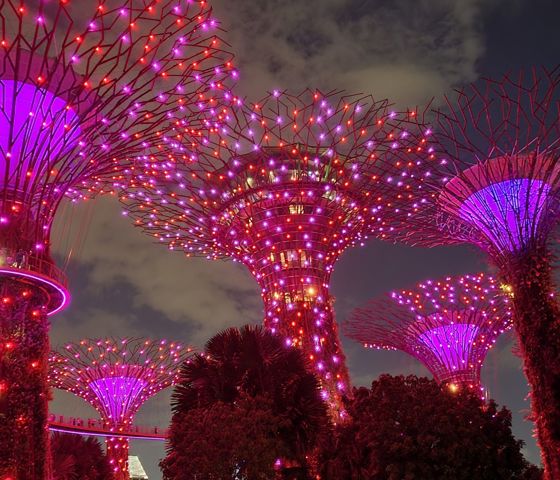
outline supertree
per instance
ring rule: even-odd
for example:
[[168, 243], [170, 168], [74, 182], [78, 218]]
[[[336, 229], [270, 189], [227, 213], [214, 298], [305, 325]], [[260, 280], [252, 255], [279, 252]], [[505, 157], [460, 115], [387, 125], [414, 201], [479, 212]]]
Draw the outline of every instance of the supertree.
[[105, 188], [103, 181], [117, 182], [129, 156], [157, 154], [163, 155], [175, 149], [176, 142], [166, 136], [169, 131], [194, 123], [199, 111], [229, 102], [229, 92], [222, 82], [236, 75], [217, 35], [217, 23], [205, 1], [179, 0], [133, 0], [61, 1], [37, 0], [28, 4], [21, 0], [3, 0], [0, 6], [0, 337], [0, 471], [23, 480], [44, 477], [46, 450], [48, 323], [47, 318], [65, 307], [69, 300], [64, 273], [55, 266], [50, 253], [50, 232], [53, 218], [64, 196], [76, 198]]
[[471, 243], [485, 251], [498, 272], [499, 279], [512, 296], [513, 320], [524, 362], [524, 369], [531, 388], [532, 417], [535, 423], [547, 479], [560, 479], [560, 312], [555, 293], [548, 241], [559, 217], [560, 183], [559, 144], [560, 132], [560, 68], [552, 70], [540, 69], [516, 77], [507, 75], [498, 80], [484, 79], [446, 98], [446, 105], [436, 112], [434, 137], [436, 148], [431, 159], [419, 162], [419, 170], [429, 174], [411, 178], [406, 188], [392, 187], [387, 196], [393, 198], [392, 224], [386, 237], [416, 245], [430, 246], [455, 243]]
[[323, 397], [329, 404], [334, 416], [342, 411], [340, 400], [348, 381], [344, 355], [340, 346], [328, 282], [335, 262], [346, 248], [361, 240], [361, 236], [369, 227], [383, 229], [384, 199], [376, 186], [407, 168], [406, 156], [411, 150], [424, 148], [424, 143], [407, 134], [408, 114], [398, 116], [389, 110], [387, 101], [374, 101], [371, 97], [305, 90], [297, 95], [274, 91], [258, 103], [220, 111], [215, 114], [222, 127], [215, 127], [211, 120], [206, 130], [192, 133], [192, 163], [171, 162], [159, 167], [147, 161], [143, 173], [137, 167], [136, 188], [129, 188], [122, 198], [126, 210], [139, 226], [171, 249], [214, 259], [228, 257], [246, 265], [261, 287], [265, 310], [264, 325], [284, 337], [287, 346], [302, 347], [307, 354], [313, 371], [321, 380]]
[[128, 438], [119, 436], [119, 432], [125, 432], [131, 429], [134, 417], [140, 408], [148, 399], [162, 390], [176, 383], [179, 377], [181, 364], [189, 362], [194, 350], [181, 344], [164, 341], [153, 341], [145, 338], [123, 339], [114, 339], [91, 339], [68, 345], [64, 348], [51, 354], [49, 370], [49, 382], [52, 387], [70, 392], [84, 399], [97, 410], [106, 426], [116, 433], [114, 437], [107, 437], [107, 452], [114, 474], [114, 480], [125, 480], [129, 478], [128, 465]]
[[459, 277], [450, 277], [437, 281], [428, 280], [420, 283], [412, 289], [397, 291], [372, 300], [365, 306], [354, 310], [344, 325], [345, 334], [368, 348], [372, 348], [404, 351], [417, 359], [425, 365], [437, 381], [448, 384], [452, 388], [467, 388], [484, 392], [480, 382], [480, 372], [488, 350], [495, 344], [497, 338], [512, 325], [510, 299], [493, 277], [482, 273], [475, 275], [466, 275]]

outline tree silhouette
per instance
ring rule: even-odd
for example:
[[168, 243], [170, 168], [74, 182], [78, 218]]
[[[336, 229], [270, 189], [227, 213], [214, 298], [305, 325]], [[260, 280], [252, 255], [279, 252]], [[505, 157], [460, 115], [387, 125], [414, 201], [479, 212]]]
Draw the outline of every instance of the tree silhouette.
[[[181, 378], [174, 392], [172, 401], [174, 416], [172, 422], [168, 457], [163, 462], [164, 467], [177, 460], [176, 455], [186, 455], [181, 446], [184, 440], [197, 442], [195, 432], [183, 426], [185, 419], [207, 412], [223, 417], [224, 407], [216, 407], [217, 404], [227, 404], [238, 410], [240, 399], [263, 398], [262, 410], [269, 409], [271, 415], [277, 419], [275, 436], [282, 445], [285, 459], [296, 464], [304, 471], [309, 471], [308, 459], [320, 434], [329, 426], [326, 406], [320, 398], [318, 379], [308, 371], [305, 359], [301, 351], [284, 345], [280, 338], [258, 326], [245, 326], [239, 329], [231, 328], [219, 333], [207, 342], [204, 354], [197, 355], [182, 367]], [[225, 427], [215, 420], [218, 435]], [[175, 477], [169, 474], [168, 479], [191, 478], [195, 477]]]
[[324, 478], [331, 479], [345, 478], [379, 480], [415, 479], [452, 480], [518, 480], [537, 477], [526, 476], [530, 467], [521, 454], [523, 442], [514, 438], [511, 431], [511, 412], [505, 408], [499, 409], [494, 401], [485, 402], [467, 388], [455, 392], [427, 378], [382, 375], [371, 387], [354, 389], [354, 397], [346, 404], [351, 421], [337, 427], [336, 435], [328, 441], [323, 453]]

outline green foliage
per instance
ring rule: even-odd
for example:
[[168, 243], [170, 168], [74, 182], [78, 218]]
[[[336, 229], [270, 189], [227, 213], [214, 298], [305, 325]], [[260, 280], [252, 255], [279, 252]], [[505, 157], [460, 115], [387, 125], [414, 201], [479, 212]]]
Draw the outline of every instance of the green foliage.
[[250, 479], [272, 479], [275, 474], [274, 467], [275, 461], [288, 453], [285, 445], [280, 436], [280, 432], [284, 427], [283, 420], [273, 414], [271, 401], [265, 397], [240, 396], [234, 404], [221, 402], [217, 402], [208, 407], [192, 409], [186, 413], [177, 414], [172, 425], [170, 441], [173, 446], [166, 459], [162, 463], [164, 478], [177, 480]]
[[519, 480], [524, 478], [528, 466], [521, 453], [522, 442], [515, 439], [511, 431], [511, 413], [505, 408], [499, 409], [493, 400], [485, 403], [476, 395], [466, 390], [455, 393], [431, 380], [424, 378], [383, 375], [372, 383], [371, 389], [364, 388], [354, 389], [354, 399], [347, 401], [347, 409], [351, 421], [338, 427], [335, 436], [327, 441], [323, 453], [324, 479], [415, 480]]
[[[245, 326], [239, 329], [231, 328], [220, 333], [208, 341], [203, 355], [199, 355], [183, 366], [182, 378], [173, 395], [173, 417], [171, 431], [170, 446], [167, 458], [161, 464], [169, 480], [187, 479], [196, 477], [173, 476], [179, 471], [171, 469], [171, 464], [182, 464], [179, 455], [194, 462], [191, 451], [187, 457], [184, 448], [186, 442], [199, 442], [209, 432], [199, 433], [195, 430], [185, 431], [182, 425], [187, 417], [200, 416], [207, 411], [210, 419], [217, 414], [219, 419], [210, 423], [216, 427], [216, 435], [223, 434], [222, 420], [224, 405], [231, 405], [233, 417], [241, 399], [261, 399], [271, 418], [275, 418], [274, 440], [278, 445], [273, 451], [282, 451], [282, 456], [293, 463], [307, 468], [308, 454], [315, 447], [318, 437], [328, 426], [327, 408], [320, 398], [318, 380], [308, 372], [303, 354], [297, 349], [285, 347], [279, 338], [260, 327]], [[247, 438], [237, 440], [242, 446], [244, 441], [251, 442], [251, 435], [260, 438], [256, 433], [241, 429], [238, 434]], [[226, 465], [240, 464], [239, 457], [235, 456], [229, 460], [223, 459]], [[263, 426], [263, 438], [271, 435], [269, 427]], [[205, 457], [208, 453], [199, 451], [199, 455]]]
[[54, 432], [51, 438], [51, 442], [52, 464], [54, 476], [54, 480], [106, 480], [111, 478], [111, 471], [109, 463], [98, 440], [92, 437], [84, 437], [77, 435], [65, 434]]

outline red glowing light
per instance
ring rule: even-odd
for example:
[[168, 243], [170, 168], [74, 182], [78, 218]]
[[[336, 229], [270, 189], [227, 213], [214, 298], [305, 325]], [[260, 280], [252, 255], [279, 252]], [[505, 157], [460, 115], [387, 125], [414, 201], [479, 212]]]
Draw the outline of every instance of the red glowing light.
[[334, 318], [329, 283], [334, 264], [345, 249], [363, 241], [369, 228], [385, 229], [379, 217], [387, 206], [384, 196], [385, 184], [403, 172], [401, 165], [412, 147], [417, 148], [416, 137], [407, 135], [409, 116], [389, 113], [386, 101], [376, 102], [370, 97], [306, 91], [296, 96], [275, 91], [257, 104], [221, 110], [218, 121], [224, 125], [215, 129], [217, 112], [206, 121], [207, 128], [191, 134], [187, 131], [176, 131], [188, 139], [196, 162], [184, 164], [177, 160], [155, 165], [149, 160], [137, 165], [131, 185], [121, 198], [134, 222], [171, 249], [214, 259], [229, 257], [246, 265], [260, 285], [265, 306], [265, 325], [285, 338], [286, 345], [301, 347], [314, 357], [314, 370], [323, 384], [322, 394], [335, 410], [341, 410], [340, 397], [348, 387], [348, 377]]

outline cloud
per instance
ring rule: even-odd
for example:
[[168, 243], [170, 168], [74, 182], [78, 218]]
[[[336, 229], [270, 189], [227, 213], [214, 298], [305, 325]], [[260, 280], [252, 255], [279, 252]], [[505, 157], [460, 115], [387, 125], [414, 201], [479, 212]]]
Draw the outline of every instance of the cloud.
[[82, 308], [77, 311], [72, 310], [54, 319], [54, 326], [51, 331], [51, 345], [55, 348], [60, 348], [69, 342], [76, 342], [82, 339], [94, 337], [133, 337], [145, 334], [142, 330], [135, 326], [128, 315], [113, 312], [105, 308]]
[[[453, 85], [476, 78], [476, 62], [484, 50], [480, 17], [504, 0], [402, 0], [370, 2], [363, 0], [289, 0], [282, 2], [271, 0], [238, 0], [234, 5], [224, 0], [218, 0], [214, 3], [216, 15], [230, 31], [226, 35], [237, 52], [242, 73], [241, 90], [256, 99], [274, 87], [300, 88], [316, 85], [324, 89], [343, 88], [352, 91], [368, 91], [406, 103], [420, 103]], [[227, 262], [211, 262], [201, 259], [187, 259], [157, 247], [121, 217], [119, 205], [108, 199], [99, 199], [83, 210], [77, 207], [74, 222], [89, 225], [89, 234], [78, 256], [81, 263], [88, 266], [88, 295], [97, 295], [120, 282], [132, 292], [127, 298], [130, 312], [122, 311], [117, 318], [103, 305], [89, 306], [86, 312], [80, 311], [82, 327], [69, 330], [74, 334], [84, 334], [89, 325], [102, 325], [104, 330], [119, 332], [119, 324], [130, 326], [131, 331], [141, 331], [148, 320], [139, 318], [143, 309], [189, 329], [197, 341], [202, 342], [215, 331], [228, 325], [259, 321], [262, 309], [258, 287], [244, 267]], [[89, 221], [90, 209], [94, 211], [93, 219]], [[57, 231], [63, 230], [59, 220]]]
[[[114, 199], [102, 198], [95, 201], [95, 212], [89, 226], [89, 233], [78, 257], [81, 264], [88, 267], [77, 272], [71, 283], [77, 284], [87, 276], [87, 285], [83, 295], [107, 299], [107, 305], [89, 305], [86, 310], [71, 312], [81, 317], [77, 328], [76, 320], [63, 317], [59, 330], [70, 332], [74, 335], [84, 335], [90, 326], [103, 334], [118, 333], [123, 335], [144, 334], [146, 330], [153, 330], [148, 326], [154, 319], [141, 317], [144, 310], [147, 317], [164, 317], [164, 320], [182, 324], [191, 334], [193, 343], [202, 344], [215, 332], [228, 326], [260, 322], [262, 306], [259, 288], [244, 267], [230, 262], [213, 262], [208, 260], [187, 258], [178, 252], [170, 252], [162, 246], [154, 244], [152, 240], [133, 227], [129, 219], [121, 215], [121, 209]], [[81, 209], [78, 205], [74, 220], [79, 223], [81, 215], [89, 215], [88, 209]], [[119, 314], [113, 313], [118, 308]], [[168, 334], [162, 330], [161, 335]]]
[[373, 2], [364, 0], [289, 0], [282, 2], [271, 0], [238, 0], [233, 6], [228, 0], [218, 0], [214, 2], [216, 14], [228, 31], [226, 35], [236, 53], [242, 74], [239, 89], [254, 100], [264, 95], [264, 89], [318, 87], [324, 89], [343, 89], [390, 97], [400, 103], [421, 102], [456, 85], [477, 78], [476, 63], [484, 52], [484, 41], [481, 18], [506, 0], [398, 0]]

